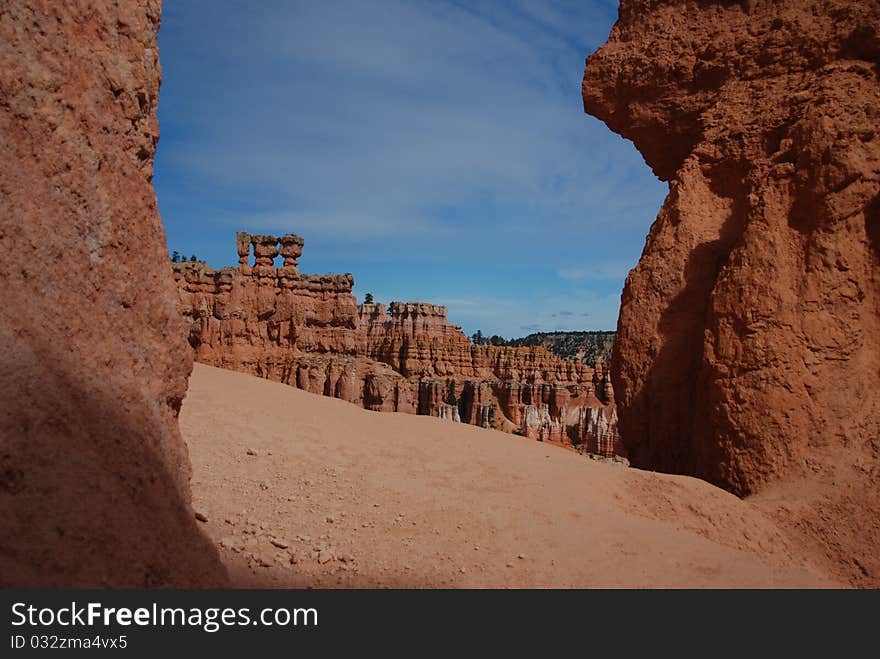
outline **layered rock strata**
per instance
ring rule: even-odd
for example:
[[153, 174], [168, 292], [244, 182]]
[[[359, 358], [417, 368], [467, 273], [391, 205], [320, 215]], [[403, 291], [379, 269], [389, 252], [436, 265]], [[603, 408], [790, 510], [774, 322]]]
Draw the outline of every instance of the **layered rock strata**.
[[[560, 359], [542, 347], [517, 348], [473, 345], [457, 326], [448, 321], [446, 307], [417, 302], [358, 305], [352, 293], [353, 275], [304, 275], [295, 266], [304, 246], [301, 237], [237, 234], [238, 267], [215, 270], [202, 263], [173, 264], [180, 295], [180, 309], [189, 322], [188, 337], [198, 361], [279, 381], [319, 394], [340, 398], [372, 410], [414, 413], [501, 429], [561, 445], [579, 445], [607, 455], [623, 450], [616, 439], [616, 416], [602, 369], [595, 371], [577, 361]], [[280, 267], [273, 265], [279, 254], [286, 259]]]
[[3, 303], [0, 307], [0, 392], [3, 402], [0, 417], [0, 584], [4, 587], [193, 587], [222, 585], [226, 580], [214, 546], [197, 530], [190, 505], [188, 453], [177, 428], [177, 415], [186, 390], [192, 360], [174, 304], [176, 292], [168, 269], [165, 239], [151, 182], [158, 131], [156, 112], [160, 75], [156, 38], [161, 14], [159, 0], [122, 0], [112, 3], [6, 0], [0, 7], [0, 226]]
[[655, 0], [623, 0], [608, 42], [588, 58], [583, 85], [584, 108], [633, 141], [655, 173], [671, 190], [650, 231], [641, 259], [626, 281], [612, 363], [622, 438], [635, 466], [699, 476], [739, 494], [774, 491], [802, 481], [797, 498], [805, 507], [790, 519], [860, 583], [876, 583], [880, 576], [880, 504], [877, 494], [880, 459], [880, 132], [880, 4], [876, 1], [821, 0], [814, 2]]

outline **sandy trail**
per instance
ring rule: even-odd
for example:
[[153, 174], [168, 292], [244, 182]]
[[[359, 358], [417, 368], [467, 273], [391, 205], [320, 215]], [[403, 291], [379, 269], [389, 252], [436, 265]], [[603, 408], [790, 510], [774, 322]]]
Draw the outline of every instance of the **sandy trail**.
[[254, 377], [196, 364], [179, 423], [192, 455], [194, 508], [209, 519], [201, 526], [218, 545], [236, 587], [796, 587], [834, 585], [801, 557], [770, 520], [751, 504], [696, 479], [664, 475], [593, 462], [569, 451], [502, 433], [426, 417], [365, 411], [355, 406]]

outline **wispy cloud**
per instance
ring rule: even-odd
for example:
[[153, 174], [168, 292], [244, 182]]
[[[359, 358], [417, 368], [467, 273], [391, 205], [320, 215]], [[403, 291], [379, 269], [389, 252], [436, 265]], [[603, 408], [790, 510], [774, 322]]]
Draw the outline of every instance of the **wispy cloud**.
[[[299, 233], [306, 238], [305, 259], [315, 259], [317, 270], [351, 270], [365, 288], [390, 288], [397, 279], [411, 282], [419, 298], [439, 291], [438, 276], [453, 299], [469, 298], [474, 289], [530, 306], [549, 296], [562, 295], [558, 308], [575, 309], [578, 288], [591, 287], [598, 298], [614, 297], [637, 255], [664, 192], [632, 147], [582, 112], [580, 86], [584, 57], [604, 39], [616, 14], [615, 1], [481, 3], [380, 1], [220, 3], [193, 0], [166, 4], [159, 42], [165, 77], [160, 102], [161, 137], [155, 176], [161, 209], [172, 243], [221, 265], [234, 259], [230, 235], [236, 229]], [[498, 325], [500, 331], [512, 332], [519, 324]], [[501, 306], [485, 313], [506, 313]]]

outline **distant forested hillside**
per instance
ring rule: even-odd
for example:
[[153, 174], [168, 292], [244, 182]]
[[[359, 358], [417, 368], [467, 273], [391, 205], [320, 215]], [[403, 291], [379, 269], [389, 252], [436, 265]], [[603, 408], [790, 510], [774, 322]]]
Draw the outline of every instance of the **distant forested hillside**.
[[561, 358], [577, 359], [591, 366], [595, 365], [596, 360], [605, 362], [609, 360], [616, 332], [612, 331], [579, 331], [563, 332], [541, 332], [531, 334], [525, 337], [508, 341], [506, 345], [515, 346], [543, 346]]

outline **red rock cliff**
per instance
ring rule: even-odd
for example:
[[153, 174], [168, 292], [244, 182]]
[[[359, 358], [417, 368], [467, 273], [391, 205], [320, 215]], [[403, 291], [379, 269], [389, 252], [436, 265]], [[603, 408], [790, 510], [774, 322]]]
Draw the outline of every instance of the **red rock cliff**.
[[214, 548], [197, 530], [189, 504], [188, 453], [177, 428], [177, 416], [192, 363], [173, 304], [175, 293], [151, 180], [158, 129], [155, 113], [160, 77], [156, 38], [160, 17], [160, 0], [122, 0], [112, 3], [6, 0], [0, 7], [0, 226], [3, 303], [0, 307], [0, 395], [0, 517], [3, 521], [0, 580], [5, 587], [132, 587], [220, 585], [225, 578]]
[[[239, 266], [215, 271], [201, 263], [174, 264], [182, 315], [189, 320], [189, 340], [201, 362], [276, 380], [316, 393], [340, 398], [372, 410], [417, 413], [496, 428], [605, 455], [623, 452], [616, 435], [616, 416], [603, 370], [594, 371], [579, 362], [559, 359], [543, 347], [474, 346], [458, 327], [448, 321], [446, 307], [419, 302], [357, 305], [352, 293], [353, 275], [303, 275], [295, 263], [303, 251], [302, 237], [254, 235], [242, 232], [237, 235]], [[285, 258], [281, 268], [273, 264], [279, 254]]]
[[773, 489], [775, 483], [805, 478], [824, 483], [793, 524], [809, 530], [825, 556], [835, 556], [858, 584], [880, 580], [877, 477], [880, 448], [880, 100], [880, 3], [875, 1], [818, 0], [814, 2], [673, 0], [623, 0], [609, 42], [588, 58], [583, 86], [584, 108], [633, 141], [657, 176], [669, 183], [670, 193], [650, 231], [640, 262], [626, 280], [614, 352], [613, 377], [623, 439], [635, 466], [697, 475], [741, 494]]

